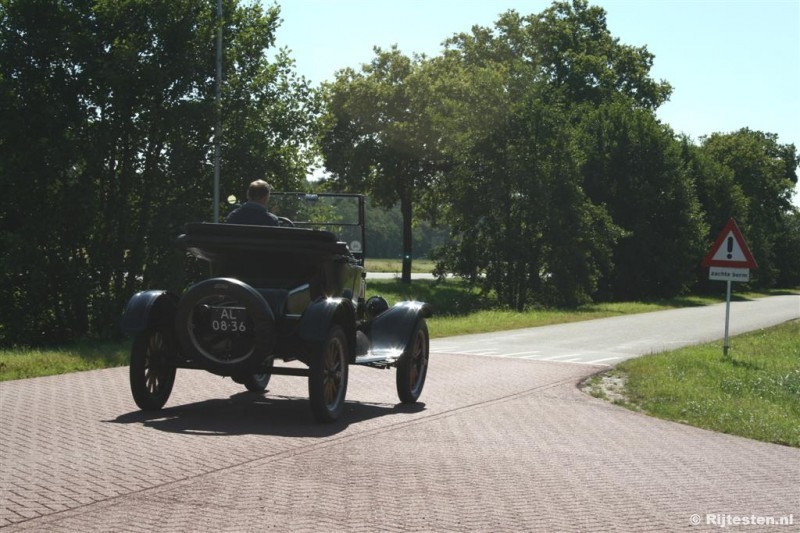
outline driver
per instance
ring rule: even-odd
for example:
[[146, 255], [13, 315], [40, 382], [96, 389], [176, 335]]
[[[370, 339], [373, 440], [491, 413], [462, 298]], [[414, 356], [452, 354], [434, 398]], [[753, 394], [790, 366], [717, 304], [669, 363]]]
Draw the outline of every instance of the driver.
[[254, 225], [279, 226], [278, 218], [267, 210], [267, 206], [272, 188], [268, 182], [259, 179], [250, 183], [247, 192], [247, 202], [230, 212], [224, 222], [234, 224]]

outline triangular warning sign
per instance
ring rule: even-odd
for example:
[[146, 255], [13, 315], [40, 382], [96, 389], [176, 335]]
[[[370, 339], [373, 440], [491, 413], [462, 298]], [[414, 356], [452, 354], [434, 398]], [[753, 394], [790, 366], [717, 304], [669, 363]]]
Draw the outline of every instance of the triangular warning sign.
[[709, 254], [703, 259], [702, 266], [709, 267], [750, 268], [754, 269], [758, 268], [757, 264], [750, 251], [741, 232], [732, 217], [719, 235]]

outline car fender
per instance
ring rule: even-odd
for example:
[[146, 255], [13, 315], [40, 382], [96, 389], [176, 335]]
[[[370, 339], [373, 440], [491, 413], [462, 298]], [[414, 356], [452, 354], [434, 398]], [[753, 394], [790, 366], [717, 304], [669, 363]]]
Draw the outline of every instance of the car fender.
[[136, 293], [128, 302], [121, 321], [121, 330], [127, 334], [136, 334], [151, 326], [158, 324], [165, 324], [171, 329], [178, 305], [179, 299], [173, 292], [162, 290], [150, 290]]
[[356, 336], [355, 329], [356, 313], [351, 300], [344, 298], [321, 298], [312, 302], [305, 310], [296, 330], [299, 338], [304, 341], [315, 344], [324, 343], [331, 327], [337, 323], [344, 329], [348, 342], [348, 350], [351, 362], [355, 357]]
[[430, 317], [432, 313], [432, 309], [427, 303], [415, 301], [404, 301], [396, 304], [391, 308], [383, 312], [372, 321], [370, 331], [371, 352], [375, 353], [380, 352], [394, 352], [405, 349], [410, 341], [418, 320]]

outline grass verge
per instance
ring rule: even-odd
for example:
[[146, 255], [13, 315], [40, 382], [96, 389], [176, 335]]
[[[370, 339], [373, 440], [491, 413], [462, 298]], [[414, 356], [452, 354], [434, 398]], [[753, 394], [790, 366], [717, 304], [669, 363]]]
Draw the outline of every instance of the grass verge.
[[82, 341], [69, 347], [49, 349], [34, 349], [24, 348], [0, 350], [0, 381], [55, 375], [66, 373], [128, 365], [130, 346], [129, 341], [119, 343]]
[[[729, 357], [723, 357], [722, 341], [695, 346], [625, 361], [606, 374], [595, 376], [589, 381], [585, 390], [598, 397], [604, 397], [628, 408], [661, 418], [712, 430], [778, 444], [800, 447], [800, 323], [800, 319], [777, 326], [731, 338]], [[623, 386], [609, 388], [609, 382]]]
[[[386, 273], [398, 273], [402, 271], [402, 259], [382, 259], [366, 258], [366, 265], [367, 272]], [[435, 262], [427, 259], [414, 259], [412, 262], [412, 273], [423, 273], [430, 274], [435, 267]]]

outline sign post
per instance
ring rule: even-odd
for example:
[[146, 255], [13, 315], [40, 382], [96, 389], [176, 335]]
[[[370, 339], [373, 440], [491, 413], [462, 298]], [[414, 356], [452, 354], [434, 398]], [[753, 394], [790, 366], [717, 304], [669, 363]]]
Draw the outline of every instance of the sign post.
[[702, 266], [709, 267], [709, 280], [727, 281], [726, 300], [726, 307], [723, 354], [727, 358], [729, 349], [729, 325], [731, 294], [732, 282], [749, 282], [749, 270], [758, 268], [756, 262], [747, 246], [744, 237], [732, 217], [723, 229], [707, 256], [703, 259]]

